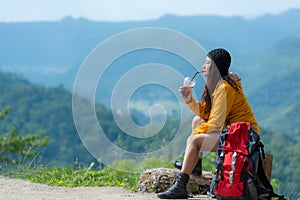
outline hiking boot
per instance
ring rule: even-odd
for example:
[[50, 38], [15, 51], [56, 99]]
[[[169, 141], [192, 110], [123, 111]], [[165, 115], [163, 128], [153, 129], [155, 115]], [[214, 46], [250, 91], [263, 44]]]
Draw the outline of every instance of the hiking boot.
[[188, 193], [186, 189], [186, 186], [189, 180], [189, 175], [181, 172], [178, 172], [176, 177], [174, 181], [173, 180], [173, 184], [167, 191], [163, 192], [157, 194], [157, 197], [161, 199], [187, 199], [188, 197]]
[[[193, 170], [192, 173], [193, 175], [200, 176], [202, 175], [202, 158], [199, 158], [196, 165]], [[180, 161], [174, 161], [173, 166], [174, 164], [174, 167], [180, 170], [182, 169], [182, 167], [183, 163]]]

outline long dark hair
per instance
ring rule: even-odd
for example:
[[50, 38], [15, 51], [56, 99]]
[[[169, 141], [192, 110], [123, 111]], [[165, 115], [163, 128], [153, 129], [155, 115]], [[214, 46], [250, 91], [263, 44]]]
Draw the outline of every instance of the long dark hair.
[[236, 91], [241, 92], [241, 89], [232, 78], [229, 77], [231, 76], [226, 75], [222, 77], [221, 76], [219, 71], [214, 63], [212, 63], [205, 85], [204, 90], [202, 96], [202, 102], [204, 102], [206, 107], [205, 108], [205, 113], [210, 114], [211, 108], [212, 108], [212, 104], [213, 98], [212, 100], [212, 95], [217, 85], [220, 80], [224, 80], [228, 82]]

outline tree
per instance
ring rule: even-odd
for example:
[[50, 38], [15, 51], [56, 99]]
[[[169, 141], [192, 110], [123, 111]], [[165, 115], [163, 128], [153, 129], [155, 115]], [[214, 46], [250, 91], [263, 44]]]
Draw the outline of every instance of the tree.
[[[6, 133], [0, 132], [0, 163], [15, 164], [19, 164], [26, 161], [28, 159], [30, 160], [37, 156], [39, 152], [39, 148], [44, 147], [48, 144], [48, 138], [46, 137], [44, 132], [37, 132], [39, 133], [20, 135], [19, 132], [14, 128]], [[6, 107], [3, 111], [0, 112], [0, 120], [4, 119], [9, 112], [10, 108]]]

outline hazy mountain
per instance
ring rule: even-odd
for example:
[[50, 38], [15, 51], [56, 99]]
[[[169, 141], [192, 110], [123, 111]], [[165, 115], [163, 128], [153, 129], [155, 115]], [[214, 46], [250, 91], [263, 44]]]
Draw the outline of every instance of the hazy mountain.
[[[252, 20], [248, 20], [238, 17], [201, 16], [183, 17], [168, 15], [156, 20], [146, 21], [137, 21], [116, 23], [91, 21], [84, 19], [74, 19], [70, 17], [66, 17], [60, 21], [48, 22], [12, 23], [0, 23], [0, 67], [5, 70], [16, 72], [28, 78], [32, 81], [48, 85], [57, 85], [62, 84], [71, 89], [78, 68], [90, 51], [101, 42], [115, 34], [135, 28], [148, 27], [160, 27], [172, 29], [183, 33], [191, 37], [208, 49], [221, 46], [228, 48], [234, 54], [233, 64], [239, 65], [251, 63], [265, 51], [280, 40], [287, 37], [300, 35], [300, 27], [295, 25], [297, 18], [299, 20], [300, 10], [291, 10], [279, 15], [269, 15], [260, 17]], [[130, 60], [125, 60], [125, 62], [130, 62]]]
[[[300, 137], [299, 120], [299, 87], [300, 65], [298, 61], [300, 54], [300, 26], [296, 25], [300, 15], [300, 10], [291, 10], [279, 15], [267, 15], [252, 20], [248, 20], [238, 17], [196, 16], [191, 17], [165, 16], [157, 20], [115, 23], [91, 21], [84, 19], [65, 18], [60, 21], [48, 22], [14, 23], [0, 23], [0, 68], [5, 71], [11, 71], [29, 79], [20, 79], [13, 75], [8, 76], [1, 73], [1, 89], [3, 94], [0, 102], [1, 106], [11, 105], [12, 110], [5, 124], [15, 126], [22, 132], [29, 132], [37, 130], [44, 130], [55, 138], [44, 153], [46, 157], [68, 164], [75, 159], [71, 156], [77, 154], [83, 157], [88, 153], [82, 148], [73, 123], [71, 105], [71, 94], [63, 88], [71, 89], [78, 69], [88, 53], [101, 42], [115, 34], [135, 28], [148, 27], [162, 27], [179, 31], [191, 37], [208, 49], [222, 46], [230, 50], [233, 56], [232, 71], [238, 72], [241, 76], [244, 89], [254, 110], [260, 125], [268, 130], [274, 130], [274, 135], [262, 132], [262, 137], [273, 145], [267, 145], [267, 149], [277, 150], [283, 154], [287, 152], [295, 152]], [[110, 69], [106, 71], [106, 79], [101, 82], [106, 90], [98, 93], [100, 99], [107, 103], [115, 82], [129, 70], [136, 66], [147, 63], [158, 63], [171, 66], [185, 74], [190, 75], [195, 71], [189, 68], [181, 68], [189, 63], [167, 52], [148, 50], [134, 52], [122, 57], [112, 64]], [[137, 108], [143, 100], [149, 106], [161, 99], [171, 102], [170, 93], [162, 93], [160, 88], [146, 87], [140, 89], [140, 93], [134, 94]], [[284, 155], [280, 155], [280, 162], [274, 163], [278, 167], [275, 172], [279, 176], [281, 172], [281, 166], [286, 171], [282, 178], [289, 177], [297, 178], [293, 171], [294, 167], [288, 167], [292, 159], [297, 158], [296, 154], [285, 158], [289, 161], [283, 160]], [[111, 112], [101, 106], [101, 113], [106, 113], [108, 117], [106, 121], [110, 130], [112, 119]], [[145, 116], [138, 110], [133, 109], [132, 113], [140, 119]], [[53, 88], [33, 85], [29, 82], [33, 82], [48, 86], [56, 86]], [[137, 77], [141, 79], [157, 75], [155, 73]], [[289, 141], [289, 146], [282, 142], [286, 137]], [[67, 148], [70, 142], [77, 143], [71, 148]], [[202, 87], [200, 82], [196, 87]], [[293, 165], [299, 162], [295, 161]]]
[[[256, 113], [262, 125], [273, 131], [279, 132], [282, 134], [287, 134], [300, 136], [300, 131], [297, 127], [299, 117], [298, 111], [300, 95], [300, 84], [299, 80], [300, 72], [300, 64], [298, 61], [300, 54], [300, 38], [289, 38], [279, 42], [268, 51], [260, 57], [252, 67], [253, 71], [247, 80], [247, 84], [249, 92], [249, 98], [256, 110]], [[255, 84], [250, 80], [255, 79]]]
[[[249, 20], [238, 17], [201, 16], [183, 17], [168, 15], [156, 20], [113, 23], [87, 20], [82, 18], [78, 19], [67, 17], [59, 21], [48, 22], [12, 23], [0, 23], [0, 68], [17, 73], [33, 82], [51, 86], [64, 85], [68, 90], [72, 88], [77, 71], [85, 58], [93, 48], [106, 39], [121, 32], [135, 28], [148, 27], [161, 27], [179, 31], [191, 37], [208, 49], [222, 46], [230, 50], [233, 56], [232, 71], [238, 72], [243, 78], [244, 88], [255, 108], [264, 105], [265, 109], [274, 107], [271, 102], [280, 105], [281, 98], [285, 97], [281, 93], [289, 90], [292, 97], [284, 99], [290, 104], [297, 96], [293, 88], [297, 88], [285, 84], [287, 79], [292, 80], [290, 76], [297, 75], [299, 51], [300, 26], [295, 25], [300, 16], [300, 10], [290, 10], [278, 15], [266, 15], [255, 19]], [[121, 76], [134, 67], [146, 63], [158, 63], [171, 66], [185, 74], [192, 74], [193, 70], [181, 67], [189, 64], [168, 52], [145, 50], [125, 55], [111, 65], [103, 81], [105, 89], [97, 93], [98, 99], [105, 103], [108, 103], [115, 83]], [[161, 95], [156, 95], [152, 88], [148, 88], [135, 98], [140, 98], [149, 93], [155, 95], [147, 96], [148, 100], [162, 98]], [[283, 87], [280, 92], [273, 90]], [[258, 117], [261, 118], [260, 110], [258, 108]], [[270, 115], [274, 112], [268, 111]]]

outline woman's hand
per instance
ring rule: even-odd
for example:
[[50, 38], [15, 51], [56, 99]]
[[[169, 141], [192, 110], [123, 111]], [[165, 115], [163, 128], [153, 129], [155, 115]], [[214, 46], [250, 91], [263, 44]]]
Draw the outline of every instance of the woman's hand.
[[180, 87], [179, 89], [180, 95], [187, 104], [191, 102], [193, 97], [192, 96], [193, 88], [191, 87]]

